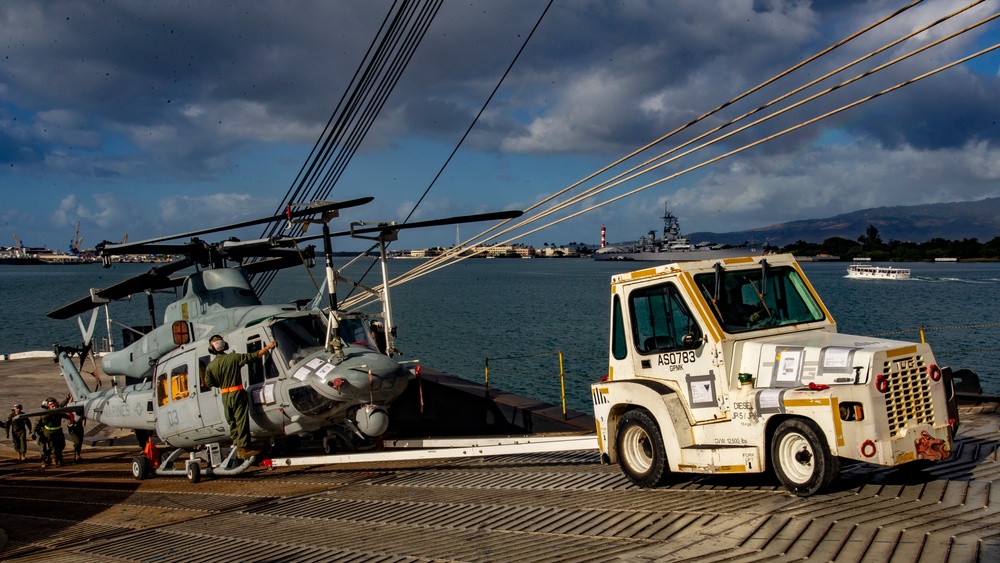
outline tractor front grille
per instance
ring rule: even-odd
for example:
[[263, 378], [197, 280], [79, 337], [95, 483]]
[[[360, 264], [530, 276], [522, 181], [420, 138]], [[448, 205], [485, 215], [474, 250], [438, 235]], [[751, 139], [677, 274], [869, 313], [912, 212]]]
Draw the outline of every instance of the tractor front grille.
[[882, 375], [888, 383], [888, 389], [885, 396], [887, 414], [890, 437], [895, 437], [904, 429], [910, 426], [934, 424], [934, 411], [930, 387], [931, 383], [928, 373], [929, 367], [920, 354], [911, 357], [884, 361]]

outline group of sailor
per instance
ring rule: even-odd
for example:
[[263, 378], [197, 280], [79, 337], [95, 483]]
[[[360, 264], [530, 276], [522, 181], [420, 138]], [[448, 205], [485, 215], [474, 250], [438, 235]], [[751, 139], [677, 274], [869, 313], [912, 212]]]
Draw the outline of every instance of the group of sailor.
[[29, 418], [22, 416], [24, 407], [19, 403], [14, 405], [6, 421], [0, 420], [0, 426], [6, 429], [6, 437], [12, 439], [14, 448], [18, 456], [18, 461], [27, 460], [27, 440], [29, 436], [38, 443], [41, 454], [42, 468], [53, 466], [63, 466], [63, 453], [66, 446], [62, 423], [64, 419], [69, 421], [67, 428], [73, 447], [74, 461], [80, 461], [84, 434], [84, 421], [72, 413], [54, 412], [59, 408], [66, 405], [72, 397], [68, 396], [61, 404], [51, 396], [41, 403], [41, 409], [53, 411], [40, 416], [33, 429]]

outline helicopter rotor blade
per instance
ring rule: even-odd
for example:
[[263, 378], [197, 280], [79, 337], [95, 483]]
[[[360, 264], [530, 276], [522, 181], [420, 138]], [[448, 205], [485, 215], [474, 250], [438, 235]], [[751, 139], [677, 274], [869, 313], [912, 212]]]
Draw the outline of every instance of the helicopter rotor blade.
[[[402, 224], [393, 224], [383, 223], [368, 227], [358, 228], [347, 231], [331, 232], [330, 237], [352, 236], [359, 234], [381, 233], [407, 229], [420, 228], [476, 222], [513, 219], [522, 216], [524, 211], [516, 210], [495, 212], [461, 216]], [[321, 239], [324, 235], [314, 235], [307, 237], [294, 238], [294, 242], [300, 242]], [[280, 243], [284, 239], [278, 239]]]
[[469, 215], [452, 217], [411, 223], [392, 225], [386, 225], [380, 224], [377, 226], [358, 229], [353, 229], [353, 234], [360, 234], [416, 228], [420, 228], [476, 222], [513, 219], [521, 216], [524, 211], [514, 210], [506, 211]]
[[287, 248], [280, 244], [274, 241], [265, 242], [261, 240], [258, 244], [254, 244], [230, 246], [223, 247], [223, 251], [227, 260], [237, 262], [242, 262], [242, 267], [246, 268], [250, 263], [243, 263], [244, 261], [251, 258], [258, 259], [264, 259], [273, 257], [292, 256], [301, 264], [304, 258], [309, 259], [314, 257], [314, 247], [310, 245], [302, 250], [303, 254], [301, 257], [295, 249]]
[[180, 286], [184, 278], [169, 278], [171, 274], [193, 265], [193, 261], [189, 258], [185, 258], [154, 267], [147, 272], [127, 279], [105, 288], [92, 290], [90, 295], [48, 313], [48, 317], [56, 319], [67, 319], [90, 310], [108, 301], [122, 299], [136, 293], [152, 290], [165, 289]]
[[310, 245], [304, 248], [301, 253], [293, 249], [276, 249], [272, 250], [273, 256], [259, 261], [244, 264], [236, 267], [241, 267], [250, 275], [281, 269], [292, 267], [299, 266], [303, 263], [303, 259], [310, 261], [315, 259], [314, 247]]
[[[122, 299], [136, 293], [181, 287], [187, 276], [170, 278], [171, 274], [195, 264], [191, 256], [162, 265], [157, 266], [146, 272], [105, 288], [92, 290], [90, 295], [47, 313], [50, 318], [63, 320], [84, 313], [97, 307], [108, 301]], [[256, 262], [233, 266], [231, 268], [244, 268], [249, 275], [301, 265], [304, 261], [308, 262], [315, 260], [315, 246], [309, 245], [300, 250], [283, 248], [262, 248], [248, 252], [246, 256], [265, 257], [265, 259]]]
[[122, 254], [130, 254], [137, 253], [136, 248], [164, 241], [173, 240], [246, 227], [319, 214], [331, 211], [363, 205], [371, 202], [374, 198], [369, 196], [341, 202], [331, 202], [320, 205], [313, 206], [283, 214], [183, 233], [139, 241], [115, 244], [106, 242], [96, 245], [97, 250], [103, 255]]

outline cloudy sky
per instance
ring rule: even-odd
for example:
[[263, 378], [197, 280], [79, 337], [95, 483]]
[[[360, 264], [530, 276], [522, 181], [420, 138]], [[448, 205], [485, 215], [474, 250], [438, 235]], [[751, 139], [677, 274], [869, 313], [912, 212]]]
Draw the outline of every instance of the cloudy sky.
[[[85, 248], [103, 240], [134, 240], [269, 215], [281, 205], [393, 4], [387, 1], [239, 2], [27, 1], [8, 4], [0, 13], [0, 245], [12, 245], [15, 233], [25, 245], [65, 249], [79, 221]], [[445, 0], [372, 127], [330, 193], [330, 199], [377, 198], [342, 220], [402, 221], [434, 182], [411, 220], [532, 206], [910, 3], [906, 0], [767, 0], [557, 1], [477, 2]], [[1000, 54], [997, 50], [851, 109], [704, 166], [705, 162], [1000, 42], [999, 19], [955, 37], [929, 50], [570, 207], [571, 213], [669, 177], [629, 197], [523, 238], [527, 244], [598, 242], [602, 223], [613, 241], [630, 239], [659, 226], [665, 204], [681, 219], [683, 231], [732, 231], [874, 207], [974, 200], [999, 196]], [[971, 3], [974, 8], [722, 131], [729, 131], [980, 21], [1000, 11], [1000, 1], [927, 0], [584, 185], [588, 187], [719, 126]], [[440, 228], [402, 238], [399, 248], [454, 244], [455, 228]], [[443, 172], [442, 168], [499, 82], [500, 87]], [[340, 250], [364, 246], [340, 239]]]

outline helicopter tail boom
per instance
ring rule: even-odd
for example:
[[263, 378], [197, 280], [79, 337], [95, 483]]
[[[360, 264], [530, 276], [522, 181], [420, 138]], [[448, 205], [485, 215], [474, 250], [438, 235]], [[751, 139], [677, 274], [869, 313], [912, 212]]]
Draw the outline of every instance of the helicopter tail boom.
[[75, 401], [81, 401], [87, 399], [91, 392], [86, 383], [69, 354], [64, 350], [57, 350], [58, 355], [57, 360], [67, 385]]

